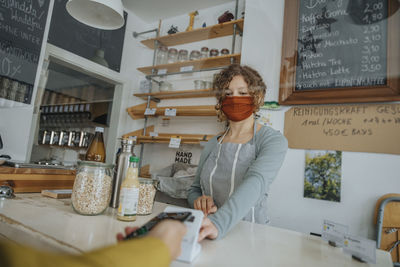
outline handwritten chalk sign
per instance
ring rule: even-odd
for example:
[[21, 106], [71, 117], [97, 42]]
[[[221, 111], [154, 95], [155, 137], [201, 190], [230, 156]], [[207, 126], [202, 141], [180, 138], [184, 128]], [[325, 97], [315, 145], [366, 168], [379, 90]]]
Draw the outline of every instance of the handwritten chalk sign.
[[290, 148], [307, 149], [332, 150], [400, 154], [400, 104], [373, 104], [369, 105], [348, 105], [293, 107], [285, 113], [285, 120], [284, 133], [289, 143]]
[[318, 89], [325, 88], [337, 88], [361, 86], [377, 86], [386, 84], [386, 55], [387, 21], [387, 1], [371, 1], [366, 5], [355, 6], [355, 1], [347, 0], [333, 2], [308, 0], [309, 1], [300, 1], [300, 11], [298, 37], [298, 54], [296, 72], [296, 90]]
[[[0, 97], [7, 98], [11, 100], [29, 104], [31, 101], [32, 93], [40, 54], [50, 1], [28, 1], [17, 0], [13, 1], [0, 1], [0, 76], [3, 77], [2, 85], [2, 89], [9, 93], [2, 95]], [[20, 98], [16, 94], [21, 94]]]
[[363, 1], [343, 0], [338, 1], [316, 0], [285, 0], [285, 7], [279, 100], [279, 104], [312, 104], [377, 102], [382, 100], [391, 101], [400, 100], [400, 92], [398, 85], [400, 78], [400, 62], [397, 56], [400, 47], [399, 30], [399, 19], [394, 15], [399, 6], [397, 1], [387, 0], [367, 0]]

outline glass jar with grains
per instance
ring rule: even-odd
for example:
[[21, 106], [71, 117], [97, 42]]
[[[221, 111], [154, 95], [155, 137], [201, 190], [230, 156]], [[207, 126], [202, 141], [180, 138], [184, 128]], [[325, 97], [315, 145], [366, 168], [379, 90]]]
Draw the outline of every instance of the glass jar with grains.
[[78, 167], [76, 176], [73, 187], [71, 199], [73, 209], [78, 213], [84, 215], [97, 215], [103, 213], [108, 206], [110, 201], [112, 188], [112, 181], [113, 165], [96, 162], [80, 161], [78, 163]]
[[139, 190], [139, 197], [137, 214], [140, 215], [148, 215], [152, 213], [153, 206], [156, 193], [156, 189], [155, 185], [157, 181], [147, 178], [139, 178], [140, 185]]

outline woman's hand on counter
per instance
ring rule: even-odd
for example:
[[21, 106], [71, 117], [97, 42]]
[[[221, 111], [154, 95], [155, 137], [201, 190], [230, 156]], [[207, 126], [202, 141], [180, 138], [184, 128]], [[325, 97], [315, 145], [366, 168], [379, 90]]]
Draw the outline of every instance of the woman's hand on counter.
[[194, 209], [201, 210], [203, 211], [204, 215], [205, 216], [207, 216], [209, 214], [215, 213], [217, 210], [217, 206], [214, 204], [213, 197], [204, 195], [199, 197], [194, 201]]
[[199, 242], [206, 238], [211, 239], [216, 239], [218, 235], [218, 230], [214, 224], [209, 218], [205, 217], [202, 222], [202, 223], [199, 234], [198, 242]]
[[[181, 242], [187, 230], [185, 225], [180, 222], [172, 220], [164, 220], [157, 224], [147, 235], [162, 240], [170, 251], [171, 259], [174, 260], [180, 255], [181, 251]], [[125, 235], [127, 235], [138, 229], [138, 227], [125, 227]], [[124, 238], [124, 235], [121, 233], [117, 233], [117, 240], [121, 242]]]

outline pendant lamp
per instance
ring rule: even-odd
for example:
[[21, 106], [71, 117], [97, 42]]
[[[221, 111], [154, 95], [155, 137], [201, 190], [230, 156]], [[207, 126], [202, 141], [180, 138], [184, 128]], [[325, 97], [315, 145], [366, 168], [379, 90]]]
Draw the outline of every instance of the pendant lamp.
[[69, 0], [66, 5], [66, 8], [69, 14], [77, 20], [89, 26], [100, 29], [107, 30], [114, 30], [119, 28], [124, 25], [124, 21], [123, 6], [121, 0]]

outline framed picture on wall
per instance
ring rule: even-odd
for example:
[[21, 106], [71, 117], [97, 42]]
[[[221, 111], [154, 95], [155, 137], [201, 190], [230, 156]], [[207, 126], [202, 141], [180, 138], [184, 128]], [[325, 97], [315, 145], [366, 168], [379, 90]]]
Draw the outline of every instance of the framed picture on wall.
[[279, 102], [283, 105], [368, 102], [395, 101], [400, 100], [400, 2], [396, 0], [285, 0], [285, 8], [280, 80]]

